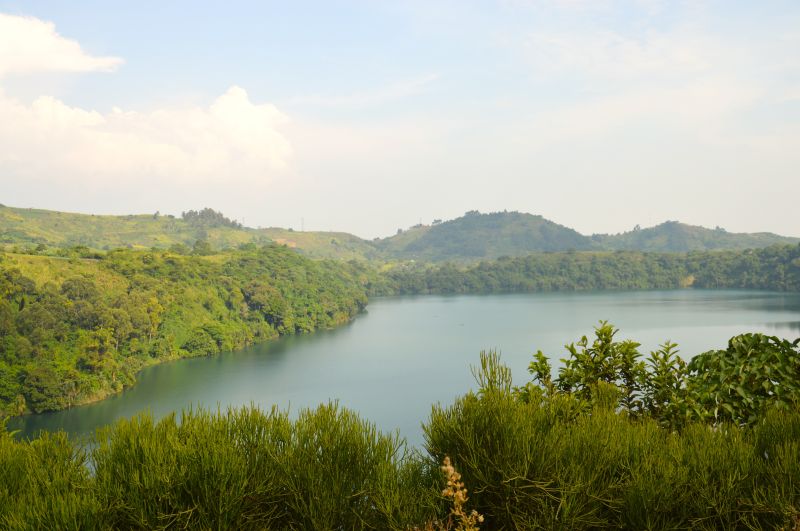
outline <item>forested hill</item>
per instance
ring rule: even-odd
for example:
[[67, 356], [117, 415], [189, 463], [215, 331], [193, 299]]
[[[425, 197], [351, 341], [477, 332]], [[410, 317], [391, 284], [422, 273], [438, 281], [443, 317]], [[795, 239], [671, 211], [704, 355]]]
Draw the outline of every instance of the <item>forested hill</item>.
[[769, 233], [745, 234], [729, 233], [722, 229], [708, 229], [672, 221], [653, 227], [615, 235], [598, 234], [589, 237], [539, 216], [517, 212], [501, 212], [486, 214], [472, 211], [454, 220], [428, 225], [419, 225], [375, 243], [389, 258], [439, 262], [444, 261], [465, 262], [509, 256], [523, 256], [538, 252], [602, 250], [624, 250], [658, 252], [676, 252], [722, 250], [737, 250], [798, 243], [800, 238], [785, 237]]
[[423, 261], [473, 261], [477, 259], [494, 258], [505, 255], [516, 256], [545, 251], [586, 250], [596, 249], [597, 245], [589, 238], [580, 234], [574, 230], [555, 223], [540, 216], [516, 212], [501, 212], [486, 214], [472, 211], [457, 219], [427, 226], [417, 226], [386, 239], [380, 240], [375, 244], [387, 255], [399, 259], [411, 259]]
[[213, 354], [282, 335], [330, 327], [346, 322], [366, 306], [366, 280], [354, 264], [307, 259], [286, 247], [274, 245], [206, 256], [177, 254], [173, 252], [117, 250], [89, 259], [0, 253], [0, 415], [57, 410], [104, 397], [134, 383], [136, 371], [147, 365], [176, 358]]
[[610, 250], [631, 250], [665, 252], [677, 252], [715, 250], [738, 250], [760, 248], [778, 244], [800, 243], [800, 238], [791, 238], [769, 233], [730, 233], [720, 228], [712, 229], [680, 223], [676, 221], [669, 221], [651, 228], [639, 229], [616, 235], [593, 235], [592, 240], [602, 248]]
[[485, 214], [473, 211], [453, 220], [415, 226], [389, 237], [370, 241], [342, 232], [301, 231], [279, 228], [254, 229], [246, 227], [209, 208], [186, 212], [179, 216], [154, 214], [119, 216], [78, 214], [0, 206], [0, 249], [31, 251], [38, 247], [47, 254], [54, 254], [52, 248], [83, 246], [94, 250], [162, 248], [187, 253], [199, 244], [202, 252], [232, 249], [251, 242], [260, 245], [272, 242], [284, 245], [313, 258], [372, 260], [386, 261], [409, 260], [436, 262], [450, 261], [464, 263], [509, 256], [522, 256], [538, 252], [624, 250], [671, 252], [757, 248], [778, 244], [800, 243], [800, 238], [790, 238], [769, 233], [737, 234], [674, 222], [667, 222], [657, 226], [615, 235], [597, 234], [589, 237], [539, 216], [517, 212], [500, 212]]

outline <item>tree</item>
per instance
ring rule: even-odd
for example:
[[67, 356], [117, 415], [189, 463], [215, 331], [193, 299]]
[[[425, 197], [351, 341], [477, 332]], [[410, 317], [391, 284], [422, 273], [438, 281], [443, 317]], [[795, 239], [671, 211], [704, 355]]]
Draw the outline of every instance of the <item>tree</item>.
[[66, 403], [62, 392], [60, 380], [57, 373], [51, 366], [45, 365], [31, 367], [25, 370], [22, 381], [22, 392], [28, 405], [33, 412], [38, 413], [62, 409]]
[[637, 350], [640, 344], [631, 340], [613, 341], [619, 330], [603, 320], [595, 330], [595, 339], [590, 345], [587, 337], [583, 336], [581, 340], [566, 347], [570, 355], [568, 359], [562, 360], [564, 364], [556, 381], [558, 387], [561, 391], [572, 393], [580, 398], [590, 402], [594, 397], [595, 387], [601, 382], [617, 386], [621, 390], [620, 406], [632, 414], [637, 414], [641, 408], [639, 394], [645, 374], [645, 367]]
[[211, 246], [207, 240], [203, 239], [199, 239], [193, 244], [192, 254], [197, 255], [204, 256], [213, 254], [213, 250]]

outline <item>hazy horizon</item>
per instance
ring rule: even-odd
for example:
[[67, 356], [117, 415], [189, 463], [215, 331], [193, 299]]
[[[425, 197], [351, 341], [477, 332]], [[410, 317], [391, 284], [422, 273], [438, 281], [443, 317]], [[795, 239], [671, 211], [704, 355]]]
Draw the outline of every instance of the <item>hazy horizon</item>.
[[800, 4], [777, 0], [752, 5], [717, 1], [607, 0], [499, 0], [492, 2], [321, 3], [233, 2], [222, 6], [191, 2], [110, 4], [94, 0], [75, 4], [51, 0], [33, 3], [0, 0], [0, 204], [94, 214], [169, 213], [211, 207], [249, 226], [342, 231], [368, 239], [387, 236], [415, 224], [455, 218], [470, 210], [535, 213], [584, 234], [623, 232], [672, 220], [735, 232], [769, 232], [800, 236], [800, 217], [795, 213], [800, 181]]

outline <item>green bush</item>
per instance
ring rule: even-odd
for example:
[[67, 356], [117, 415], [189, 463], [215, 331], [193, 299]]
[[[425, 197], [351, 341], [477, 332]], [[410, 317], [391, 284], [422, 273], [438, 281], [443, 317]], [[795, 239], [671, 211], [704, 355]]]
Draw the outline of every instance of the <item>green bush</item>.
[[[567, 394], [539, 395], [540, 400], [520, 400], [517, 392], [496, 382], [493, 386], [482, 386], [480, 392], [464, 396], [448, 407], [435, 406], [424, 429], [430, 465], [449, 455], [471, 489], [471, 506], [486, 517], [488, 529], [768, 529], [789, 528], [797, 522], [800, 505], [800, 412], [772, 411], [752, 427], [690, 422], [679, 432], [666, 431], [652, 418], [635, 419], [615, 411], [617, 397], [605, 383], [595, 388], [596, 401], [588, 405], [579, 397]], [[488, 366], [497, 375], [498, 357], [489, 357]], [[493, 380], [482, 368], [484, 382]]]
[[[771, 409], [796, 409], [800, 403], [800, 338], [793, 342], [773, 336], [756, 333], [741, 334], [730, 339], [726, 350], [714, 350], [696, 356], [688, 364], [677, 355], [677, 345], [667, 341], [643, 362], [638, 349], [639, 343], [629, 340], [618, 342], [613, 339], [619, 330], [603, 320], [595, 330], [595, 338], [591, 341], [584, 335], [578, 342], [567, 345], [568, 355], [554, 380], [549, 361], [539, 350], [528, 368], [534, 380], [516, 391], [521, 400], [530, 401], [532, 396], [543, 393], [550, 397], [557, 393], [569, 395], [585, 407], [594, 403], [598, 384], [605, 384], [618, 390], [617, 408], [631, 417], [649, 416], [668, 429], [679, 429], [691, 420], [719, 423], [755, 424]], [[490, 365], [495, 372], [499, 364], [495, 358]], [[487, 370], [486, 361], [482, 359], [483, 371]]]

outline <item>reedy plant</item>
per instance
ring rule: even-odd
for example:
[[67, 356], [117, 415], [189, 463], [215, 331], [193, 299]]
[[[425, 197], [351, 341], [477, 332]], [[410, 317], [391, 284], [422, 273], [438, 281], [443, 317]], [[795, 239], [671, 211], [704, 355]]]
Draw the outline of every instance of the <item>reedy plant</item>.
[[0, 528], [11, 530], [50, 529], [92, 529], [102, 519], [97, 501], [93, 494], [91, 480], [86, 463], [86, 452], [72, 443], [63, 432], [52, 434], [44, 432], [35, 440], [22, 443], [15, 440], [14, 435], [5, 430], [5, 422], [0, 421]]
[[98, 446], [93, 455], [96, 469], [96, 493], [112, 527], [130, 529], [404, 529], [415, 522], [429, 520], [437, 509], [433, 480], [421, 461], [398, 436], [379, 433], [373, 425], [333, 403], [302, 411], [294, 422], [285, 412], [274, 409], [266, 415], [253, 407], [213, 414], [203, 410], [184, 412], [180, 424], [173, 415], [158, 422], [147, 416], [121, 422], [101, 432]]

